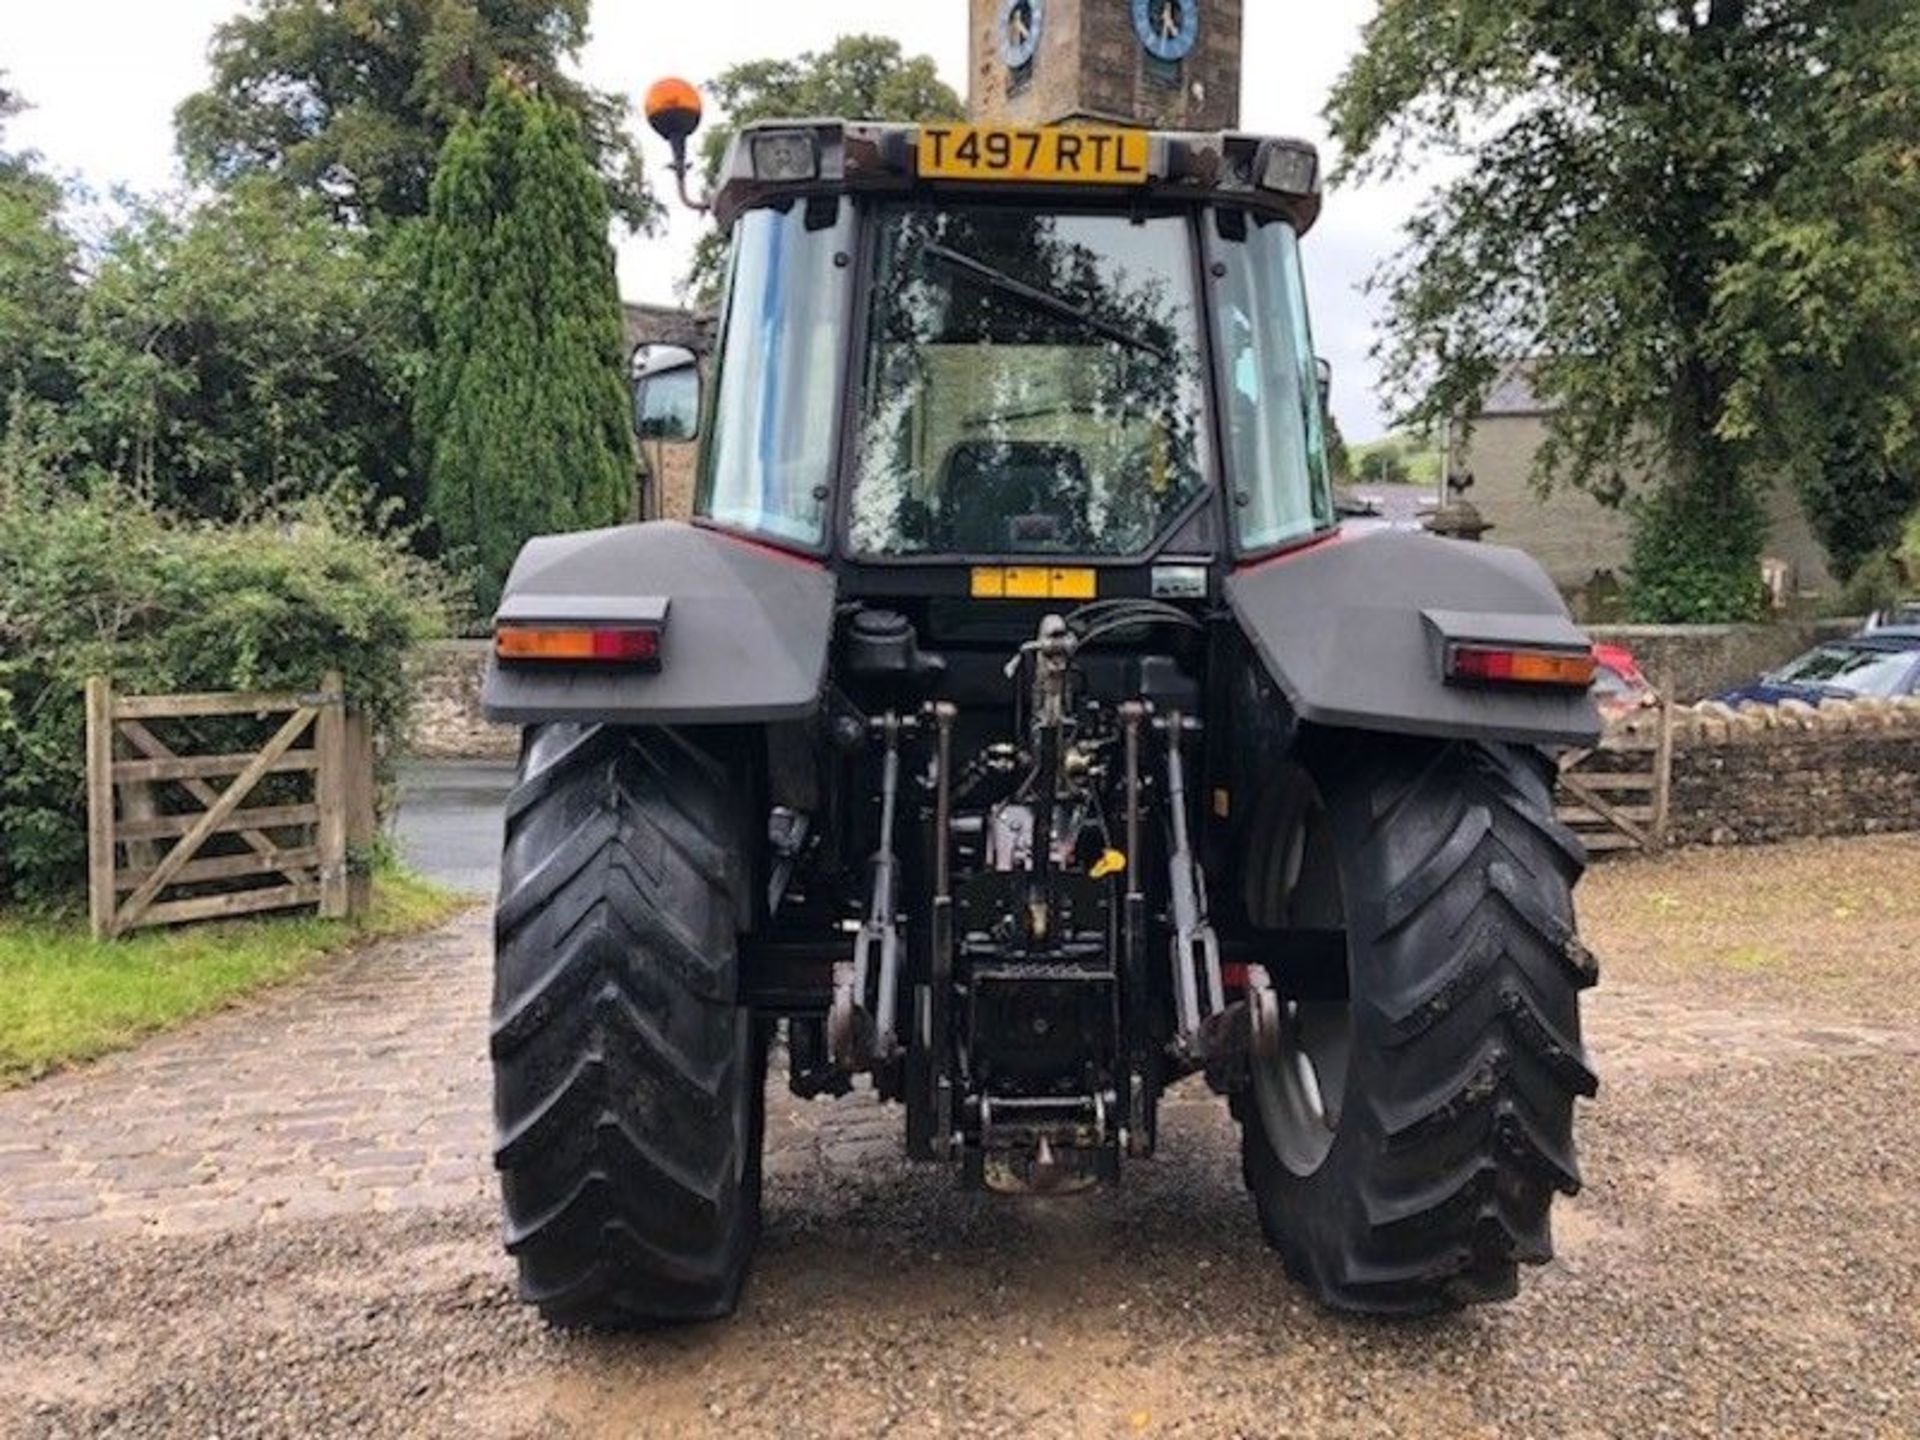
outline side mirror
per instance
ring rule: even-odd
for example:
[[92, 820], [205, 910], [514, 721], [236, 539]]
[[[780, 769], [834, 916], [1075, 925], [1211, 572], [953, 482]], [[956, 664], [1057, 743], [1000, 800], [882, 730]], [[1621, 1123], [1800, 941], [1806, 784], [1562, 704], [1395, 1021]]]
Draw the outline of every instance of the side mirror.
[[633, 357], [634, 422], [636, 434], [643, 440], [689, 442], [698, 438], [702, 383], [696, 355], [681, 346], [657, 345], [644, 347]]
[[1331, 363], [1323, 357], [1316, 357], [1315, 362], [1316, 377], [1321, 408], [1324, 413], [1330, 410], [1332, 390], [1333, 374]]

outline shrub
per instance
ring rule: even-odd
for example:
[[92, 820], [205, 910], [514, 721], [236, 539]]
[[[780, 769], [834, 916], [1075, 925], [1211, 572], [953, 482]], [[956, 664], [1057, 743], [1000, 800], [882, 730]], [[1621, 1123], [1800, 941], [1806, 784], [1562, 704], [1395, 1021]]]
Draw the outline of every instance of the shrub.
[[76, 494], [25, 469], [0, 467], [0, 901], [60, 904], [77, 898], [85, 880], [84, 683], [89, 674], [107, 674], [121, 691], [141, 693], [236, 689], [307, 690], [336, 667], [382, 737], [402, 733], [409, 708], [403, 664], [412, 646], [445, 628], [446, 582], [397, 537], [368, 524], [348, 500], [310, 500], [286, 511], [227, 526], [179, 523], [122, 486], [103, 481]]
[[1890, 606], [1905, 597], [1906, 591], [1896, 559], [1884, 551], [1860, 562], [1842, 587], [1831, 608], [1834, 616], [1851, 617], [1869, 614]]
[[1768, 598], [1758, 562], [1766, 530], [1765, 514], [1749, 488], [1734, 486], [1717, 499], [1703, 486], [1663, 488], [1633, 503], [1629, 601], [1630, 618], [1641, 623], [1707, 624], [1752, 621], [1766, 618]]

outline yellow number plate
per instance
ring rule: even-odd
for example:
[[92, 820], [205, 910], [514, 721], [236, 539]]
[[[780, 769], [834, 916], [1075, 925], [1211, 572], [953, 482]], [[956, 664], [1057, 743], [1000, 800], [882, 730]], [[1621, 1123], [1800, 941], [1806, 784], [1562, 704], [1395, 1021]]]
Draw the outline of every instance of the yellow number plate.
[[979, 566], [972, 569], [970, 591], [974, 598], [1091, 600], [1097, 596], [1097, 578], [1094, 569], [1033, 566]]
[[923, 125], [918, 142], [918, 173], [922, 178], [983, 181], [1136, 185], [1148, 182], [1149, 135], [1141, 131], [1087, 128], [1031, 128], [995, 126]]

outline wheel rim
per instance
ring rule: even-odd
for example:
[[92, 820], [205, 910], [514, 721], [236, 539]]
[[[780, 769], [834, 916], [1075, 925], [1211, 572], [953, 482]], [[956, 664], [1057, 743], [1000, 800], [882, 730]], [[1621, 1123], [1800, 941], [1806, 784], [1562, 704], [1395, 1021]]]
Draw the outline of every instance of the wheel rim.
[[[1255, 1105], [1268, 1146], [1291, 1173], [1306, 1177], [1319, 1169], [1333, 1148], [1343, 1114], [1353, 1030], [1349, 956], [1346, 999], [1296, 999], [1288, 997], [1288, 956], [1277, 953], [1267, 966], [1280, 990], [1278, 1042], [1269, 1057], [1255, 1057], [1251, 1065]], [[1285, 832], [1285, 856], [1278, 878], [1283, 890], [1279, 905], [1286, 924], [1307, 928], [1346, 929], [1344, 907], [1334, 856], [1334, 834], [1318, 793], [1308, 793]]]
[[1303, 1177], [1316, 1171], [1330, 1153], [1339, 1127], [1343, 1106], [1347, 1061], [1351, 1048], [1350, 1006], [1333, 1002], [1301, 1004], [1283, 1002], [1278, 1051], [1270, 1060], [1255, 1063], [1254, 1090], [1261, 1123], [1269, 1145], [1290, 1171]]

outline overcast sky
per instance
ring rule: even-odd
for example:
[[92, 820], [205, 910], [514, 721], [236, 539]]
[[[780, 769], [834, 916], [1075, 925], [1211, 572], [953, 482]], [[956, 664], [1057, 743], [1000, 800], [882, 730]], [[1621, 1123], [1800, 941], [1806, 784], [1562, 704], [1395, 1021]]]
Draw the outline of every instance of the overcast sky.
[[[177, 101], [205, 83], [207, 43], [216, 24], [236, 10], [236, 0], [0, 0], [0, 69], [34, 107], [10, 129], [11, 143], [39, 150], [50, 168], [106, 194], [121, 186], [154, 193], [178, 183], [170, 120]], [[894, 35], [913, 53], [930, 53], [944, 78], [964, 96], [966, 89], [966, 0], [701, 0], [670, 6], [658, 0], [597, 0], [593, 36], [580, 67], [593, 85], [637, 96], [658, 75], [677, 72], [700, 83], [736, 61], [827, 47], [841, 33], [865, 31]], [[1372, 439], [1384, 426], [1373, 392], [1373, 314], [1356, 287], [1396, 245], [1399, 227], [1420, 193], [1418, 186], [1333, 193], [1306, 250], [1318, 348], [1336, 367], [1336, 411], [1350, 440]], [[1325, 143], [1319, 112], [1329, 87], [1354, 49], [1374, 0], [1320, 0], [1310, 4], [1248, 0], [1243, 124], [1247, 129], [1295, 134]], [[620, 280], [627, 299], [672, 301], [698, 227], [679, 207], [665, 236], [621, 244]], [[665, 158], [648, 136], [650, 159]]]

